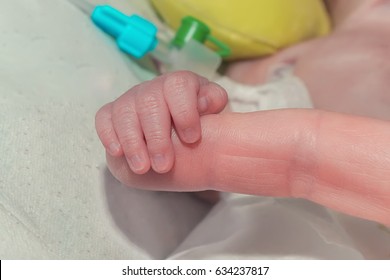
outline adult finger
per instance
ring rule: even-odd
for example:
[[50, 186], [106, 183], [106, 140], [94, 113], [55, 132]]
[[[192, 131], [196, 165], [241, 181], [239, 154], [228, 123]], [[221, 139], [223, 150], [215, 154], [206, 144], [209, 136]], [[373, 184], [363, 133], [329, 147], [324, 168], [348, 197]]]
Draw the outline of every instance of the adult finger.
[[173, 138], [177, 163], [171, 172], [162, 177], [149, 173], [142, 177], [134, 177], [125, 167], [119, 158], [108, 156], [110, 170], [124, 183], [132, 186], [150, 189], [193, 191], [211, 189], [249, 194], [305, 198], [342, 212], [390, 225], [390, 123], [379, 120], [314, 110], [298, 110], [278, 110], [241, 114], [232, 114], [210, 115], [202, 117], [202, 140], [196, 145], [186, 146]]

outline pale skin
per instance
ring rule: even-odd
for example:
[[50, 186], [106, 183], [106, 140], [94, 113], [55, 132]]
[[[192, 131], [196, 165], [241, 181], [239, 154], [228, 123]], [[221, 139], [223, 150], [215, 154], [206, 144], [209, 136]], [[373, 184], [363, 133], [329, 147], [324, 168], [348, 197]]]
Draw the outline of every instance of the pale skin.
[[390, 52], [389, 1], [369, 1], [360, 6], [331, 36], [293, 47], [265, 60], [234, 65], [230, 70], [231, 78], [250, 83], [257, 83], [262, 81], [270, 68], [281, 62], [293, 64], [295, 73], [306, 83], [316, 109], [288, 109], [239, 114], [235, 113], [220, 113], [228, 103], [226, 90], [190, 72], [179, 72], [165, 75], [132, 88], [116, 100], [102, 107], [96, 115], [96, 126], [98, 134], [107, 151], [107, 162], [112, 174], [126, 185], [154, 190], [187, 191], [216, 190], [268, 196], [304, 198], [345, 213], [390, 225], [390, 67], [387, 62]]

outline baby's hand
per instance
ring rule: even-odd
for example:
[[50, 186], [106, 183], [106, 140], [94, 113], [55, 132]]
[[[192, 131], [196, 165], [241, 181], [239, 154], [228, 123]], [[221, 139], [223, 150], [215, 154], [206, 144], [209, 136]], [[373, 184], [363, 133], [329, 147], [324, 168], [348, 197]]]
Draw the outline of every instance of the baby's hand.
[[103, 106], [96, 114], [96, 130], [101, 141], [110, 155], [118, 157], [124, 155], [132, 171], [138, 174], [144, 174], [152, 167], [155, 172], [162, 173], [170, 171], [174, 162], [174, 152], [171, 140], [172, 127], [174, 127], [181, 140], [185, 143], [189, 144], [197, 142], [201, 136], [200, 115], [213, 114], [221, 112], [227, 104], [227, 94], [223, 88], [194, 73], [182, 71], [164, 75], [138, 85], [131, 89], [114, 101]]

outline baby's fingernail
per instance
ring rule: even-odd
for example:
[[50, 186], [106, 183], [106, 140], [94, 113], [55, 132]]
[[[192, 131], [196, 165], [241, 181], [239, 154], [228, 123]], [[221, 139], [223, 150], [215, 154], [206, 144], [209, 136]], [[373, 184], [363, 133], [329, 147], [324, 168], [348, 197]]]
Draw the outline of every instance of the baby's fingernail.
[[193, 143], [197, 141], [198, 139], [198, 134], [194, 128], [188, 128], [183, 131], [184, 141], [187, 143]]
[[198, 109], [200, 113], [206, 112], [208, 108], [208, 102], [206, 97], [201, 97], [198, 101]]
[[133, 171], [139, 171], [143, 169], [144, 167], [145, 161], [138, 155], [133, 155], [130, 159], [130, 166]]
[[109, 147], [109, 153], [112, 155], [116, 155], [120, 150], [120, 144], [114, 142], [110, 144]]
[[168, 161], [167, 163], [167, 161], [165, 155], [161, 154], [156, 154], [158, 155], [154, 155], [152, 159], [152, 163], [154, 170], [158, 172], [162, 172], [166, 171]]

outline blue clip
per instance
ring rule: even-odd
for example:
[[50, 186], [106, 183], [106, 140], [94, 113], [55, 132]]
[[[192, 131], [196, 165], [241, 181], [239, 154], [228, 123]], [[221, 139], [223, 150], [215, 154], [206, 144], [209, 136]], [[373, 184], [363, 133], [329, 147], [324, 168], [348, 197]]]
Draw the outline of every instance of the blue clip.
[[157, 46], [158, 42], [156, 37], [157, 29], [155, 25], [149, 21], [137, 15], [128, 16], [113, 8], [107, 5], [102, 5], [95, 8], [91, 16], [91, 18], [98, 27], [115, 38], [120, 49], [125, 52], [137, 58], [141, 58], [146, 54], [151, 51]]

